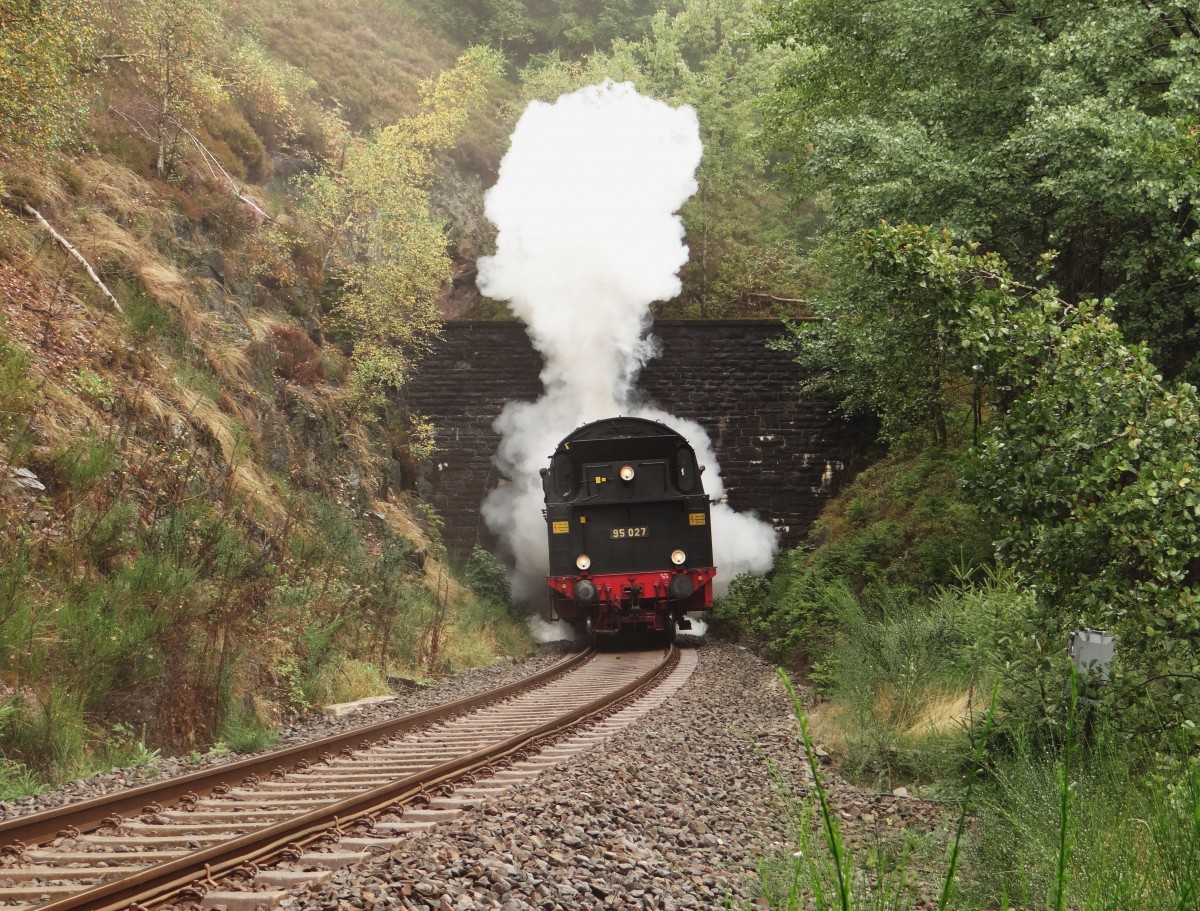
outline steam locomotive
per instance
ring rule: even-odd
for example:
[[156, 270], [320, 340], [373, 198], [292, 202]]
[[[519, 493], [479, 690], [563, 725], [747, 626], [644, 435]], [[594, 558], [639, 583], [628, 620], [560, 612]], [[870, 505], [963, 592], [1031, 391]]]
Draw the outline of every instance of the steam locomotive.
[[634, 417], [617, 417], [584, 424], [561, 441], [542, 473], [549, 552], [550, 616], [569, 622], [590, 642], [598, 635], [632, 628], [654, 631], [669, 642], [678, 629], [691, 629], [686, 613], [711, 608], [713, 567], [709, 504], [694, 451], [682, 436], [661, 423]]

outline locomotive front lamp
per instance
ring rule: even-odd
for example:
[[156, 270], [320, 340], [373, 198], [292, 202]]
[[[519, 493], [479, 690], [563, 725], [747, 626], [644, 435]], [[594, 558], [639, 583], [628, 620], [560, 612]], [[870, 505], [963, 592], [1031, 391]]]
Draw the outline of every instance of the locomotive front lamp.
[[634, 468], [630, 465], [626, 465], [621, 467], [619, 474], [622, 481], [628, 482], [633, 480], [635, 473]]
[[686, 555], [684, 551], [680, 549], [677, 549], [671, 553], [671, 561], [676, 565], [682, 565], [686, 560]]
[[580, 554], [576, 560], [576, 566], [581, 571], [585, 571], [589, 569], [591, 565], [591, 559], [585, 554]]

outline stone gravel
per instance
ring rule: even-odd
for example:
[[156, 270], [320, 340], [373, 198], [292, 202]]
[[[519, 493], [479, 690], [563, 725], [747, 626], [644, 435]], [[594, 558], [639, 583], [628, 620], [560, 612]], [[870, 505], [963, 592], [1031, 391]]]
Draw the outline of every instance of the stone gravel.
[[[740, 647], [704, 642], [700, 647], [700, 665], [683, 689], [659, 710], [575, 760], [469, 810], [462, 816], [429, 832], [415, 833], [386, 859], [335, 873], [332, 879], [285, 903], [301, 911], [379, 911], [398, 907], [434, 911], [594, 909], [676, 909], [759, 906], [763, 904], [757, 867], [761, 857], [788, 857], [794, 849], [779, 793], [766, 771], [769, 756], [792, 787], [802, 792], [810, 780], [788, 697], [771, 668]], [[851, 843], [874, 838], [880, 826], [937, 828], [941, 814], [922, 801], [863, 793], [825, 772], [845, 833]]]
[[[531, 656], [515, 659], [503, 659], [485, 668], [470, 669], [431, 684], [398, 693], [394, 699], [369, 706], [346, 716], [329, 717], [317, 710], [291, 719], [280, 732], [282, 745], [292, 745], [341, 733], [349, 729], [404, 715], [466, 697], [522, 679], [549, 667], [578, 648], [570, 642], [553, 642], [539, 646]], [[139, 767], [114, 769], [27, 797], [0, 803], [0, 820], [21, 816], [143, 785], [160, 778], [176, 776], [236, 761], [256, 754], [235, 752], [210, 752], [161, 758]]]

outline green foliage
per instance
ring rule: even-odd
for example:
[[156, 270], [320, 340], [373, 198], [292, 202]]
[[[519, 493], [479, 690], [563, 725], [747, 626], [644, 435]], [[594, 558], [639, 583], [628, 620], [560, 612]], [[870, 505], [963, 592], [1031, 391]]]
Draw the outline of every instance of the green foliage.
[[[1200, 883], [1200, 763], [1184, 749], [1148, 755], [1111, 729], [1093, 729], [1090, 751], [1077, 759], [1076, 702], [1072, 697], [1067, 728], [1056, 754], [1025, 754], [997, 767], [989, 752], [988, 729], [996, 709], [989, 709], [970, 755], [958, 824], [945, 858], [939, 910], [1045, 907], [1086, 911], [1173, 911], [1192, 906]], [[907, 844], [897, 846], [889, 832], [865, 854], [846, 845], [824, 783], [804, 706], [791, 690], [812, 784], [803, 803], [793, 798], [792, 785], [774, 768], [770, 769], [788, 810], [797, 849], [784, 860], [768, 859], [759, 868], [768, 907], [775, 909], [909, 909], [916, 906], [915, 883], [929, 878], [930, 861], [916, 863]], [[979, 822], [968, 837], [966, 823], [969, 811], [978, 814]], [[959, 851], [966, 857], [964, 882], [959, 883]], [[991, 774], [977, 782], [978, 772], [990, 768]]]
[[0, 802], [13, 800], [38, 793], [44, 786], [27, 766], [23, 764], [0, 759]]
[[94, 89], [82, 75], [90, 64], [95, 36], [96, 4], [90, 0], [9, 0], [0, 7], [0, 122], [0, 152], [51, 150], [75, 138], [85, 119]]
[[946, 448], [935, 447], [913, 454], [892, 456], [863, 471], [841, 495], [827, 507], [812, 534], [811, 545], [779, 556], [771, 580], [739, 577], [713, 612], [718, 629], [733, 627], [747, 630], [766, 643], [772, 655], [792, 665], [823, 660], [833, 642], [842, 618], [857, 610], [860, 596], [879, 605], [919, 600], [943, 586], [952, 585], [991, 564], [991, 539], [975, 506], [965, 498], [959, 486], [962, 454]]
[[181, 152], [195, 149], [202, 121], [207, 120], [211, 139], [218, 140], [219, 151], [231, 153], [226, 165], [260, 179], [266, 176], [267, 166], [261, 143], [236, 116], [220, 113], [236, 96], [243, 108], [274, 121], [274, 131], [285, 136], [295, 130], [295, 103], [313, 89], [313, 83], [283, 63], [267, 56], [257, 38], [264, 16], [276, 10], [271, 0], [251, 0], [243, 3], [203, 0], [137, 0], [110, 8], [103, 24], [109, 51], [103, 59], [130, 72], [146, 98], [120, 114], [156, 145], [155, 171], [166, 177]]
[[177, 352], [184, 341], [184, 334], [170, 313], [151, 296], [139, 291], [122, 296], [124, 313], [129, 322], [134, 342], [143, 343], [155, 338], [165, 340]]
[[1055, 754], [1024, 745], [1012, 759], [1001, 764], [982, 789], [978, 829], [968, 851], [969, 867], [977, 873], [963, 890], [970, 907], [985, 907], [989, 896], [1005, 894], [1024, 907], [1037, 897], [1057, 895], [1069, 883], [1070, 906], [1098, 911], [1151, 910], [1186, 908], [1200, 886], [1198, 804], [1200, 797], [1200, 766], [1181, 749], [1155, 755], [1111, 729], [1094, 731], [1089, 749], [1080, 754], [1068, 780], [1070, 800], [1066, 831], [1068, 850], [1063, 853], [1063, 765]]
[[490, 552], [476, 544], [470, 553], [465, 573], [465, 581], [476, 596], [491, 605], [502, 610], [510, 610], [513, 606], [511, 588], [505, 568]]
[[5, 459], [2, 464], [19, 464], [32, 446], [29, 436], [29, 427], [36, 400], [36, 387], [29, 372], [30, 362], [25, 352], [0, 333], [0, 442], [5, 448]]
[[220, 732], [220, 740], [229, 750], [239, 753], [253, 753], [278, 746], [280, 742], [280, 734], [270, 729], [254, 711], [245, 707], [237, 706], [228, 714]]
[[847, 773], [860, 782], [931, 786], [935, 790], [954, 789], [967, 747], [967, 737], [981, 684], [999, 674], [998, 704], [1003, 710], [993, 723], [1011, 728], [1030, 721], [1030, 711], [1010, 713], [1006, 707], [1019, 705], [1013, 653], [1006, 642], [997, 642], [997, 630], [1032, 611], [1034, 597], [1009, 575], [990, 574], [978, 582], [940, 589], [931, 596], [917, 597], [882, 586], [867, 588], [859, 598], [844, 597], [837, 607], [838, 636], [814, 675], [834, 707], [830, 714], [835, 730], [830, 730]]
[[[994, 415], [967, 471], [971, 489], [994, 524], [1001, 556], [1035, 583], [1039, 599], [1041, 632], [1023, 631], [1045, 647], [1039, 678], [1052, 670], [1049, 658], [1069, 630], [1081, 624], [1108, 628], [1123, 639], [1116, 700], [1124, 708], [1136, 703], [1143, 725], [1156, 729], [1193, 721], [1200, 709], [1195, 643], [1199, 628], [1195, 555], [1200, 537], [1200, 495], [1194, 490], [1198, 461], [1193, 429], [1200, 424], [1200, 401], [1193, 386], [1163, 384], [1145, 346], [1125, 343], [1108, 303], [1067, 304], [1051, 291], [1018, 284], [1002, 260], [929, 229], [884, 225], [857, 235], [864, 266], [891, 309], [930, 318], [938, 330], [926, 342], [942, 363], [956, 363], [974, 391], [977, 416], [986, 409]], [[870, 381], [851, 363], [842, 381], [855, 384]], [[836, 338], [847, 331], [829, 322], [821, 326]], [[853, 308], [841, 314], [841, 323], [853, 321]], [[873, 314], [875, 304], [864, 298], [862, 309]], [[927, 389], [917, 389], [913, 398], [922, 403]], [[893, 406], [903, 413], [906, 399]]]
[[441, 321], [435, 299], [451, 276], [444, 229], [431, 212], [427, 188], [440, 154], [451, 147], [501, 71], [502, 59], [495, 51], [473, 47], [460, 58], [457, 66], [425, 85], [421, 111], [385, 128], [348, 150], [339, 171], [316, 174], [307, 185], [306, 209], [324, 234], [324, 260], [343, 289], [337, 305], [337, 323], [352, 341], [351, 407], [357, 409], [381, 405], [385, 391], [403, 386], [412, 361], [426, 350]]
[[75, 387], [86, 397], [105, 408], [111, 408], [115, 401], [111, 382], [103, 377], [86, 368], [78, 368], [73, 377]]
[[766, 106], [793, 190], [820, 203], [825, 229], [843, 234], [887, 220], [937, 225], [999, 253], [1025, 282], [1036, 282], [1044, 251], [1060, 251], [1048, 275], [1068, 302], [1112, 296], [1119, 302], [1117, 316], [1129, 337], [1150, 343], [1156, 364], [1169, 375], [1197, 380], [1199, 287], [1194, 279], [1198, 224], [1194, 211], [1200, 180], [1195, 132], [1200, 106], [1196, 75], [1200, 58], [1200, 7], [1195, 2], [1093, 3], [1082, 0], [1030, 0], [977, 4], [948, 0], [884, 3], [862, 0], [791, 0], [766, 7], [770, 23], [761, 40], [785, 52], [785, 66]]
[[87, 488], [111, 475], [120, 466], [119, 441], [109, 437], [100, 437], [93, 434], [88, 435], [74, 442], [66, 449], [55, 456], [56, 468], [61, 478], [73, 487], [79, 489]]

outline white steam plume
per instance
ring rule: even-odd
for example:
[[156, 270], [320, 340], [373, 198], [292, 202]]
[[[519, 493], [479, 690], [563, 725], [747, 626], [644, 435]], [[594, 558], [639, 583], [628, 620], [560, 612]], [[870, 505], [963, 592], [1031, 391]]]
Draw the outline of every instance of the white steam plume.
[[[496, 460], [505, 480], [482, 505], [485, 521], [515, 558], [514, 594], [530, 601], [544, 597], [548, 557], [540, 474], [558, 442], [581, 423], [622, 414], [657, 419], [683, 434], [696, 450], [707, 492], [714, 500], [724, 491], [711, 441], [699, 425], [635, 403], [631, 395], [638, 370], [656, 352], [648, 334], [651, 302], [675, 297], [682, 288], [676, 273], [689, 257], [678, 209], [697, 188], [694, 176], [702, 151], [695, 111], [687, 106], [676, 108], [638, 94], [631, 83], [605, 83], [562, 96], [553, 104], [532, 101], [517, 124], [497, 182], [486, 196], [486, 214], [498, 229], [496, 255], [479, 260], [478, 286], [485, 295], [509, 302], [546, 362], [541, 377], [547, 392], [536, 402], [510, 402], [494, 424], [502, 438]], [[764, 573], [771, 567], [777, 538], [769, 525], [720, 503], [711, 510], [719, 593], [738, 572]]]

